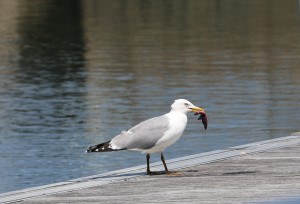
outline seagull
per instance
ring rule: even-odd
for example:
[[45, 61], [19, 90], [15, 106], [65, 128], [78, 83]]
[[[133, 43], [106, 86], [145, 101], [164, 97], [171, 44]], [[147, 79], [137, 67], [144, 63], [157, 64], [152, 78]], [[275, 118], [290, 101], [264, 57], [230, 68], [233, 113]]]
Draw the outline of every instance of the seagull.
[[[199, 114], [206, 117], [204, 109], [194, 105], [186, 99], [177, 99], [171, 106], [170, 112], [163, 115], [146, 120], [138, 124], [127, 131], [123, 131], [118, 135], [114, 137], [109, 141], [89, 147], [86, 152], [88, 153], [95, 152], [104, 152], [125, 150], [140, 151], [143, 153], [146, 153], [147, 167], [147, 171], [146, 171], [148, 175], [159, 174], [158, 172], [154, 172], [150, 171], [150, 154], [155, 153], [161, 153], [161, 160], [164, 166], [166, 175], [172, 173], [168, 170], [163, 153], [166, 147], [168, 147], [176, 142], [180, 138], [184, 131], [186, 127], [187, 121], [187, 112], [194, 112], [195, 115]], [[206, 130], [207, 124], [207, 117], [206, 119], [206, 124], [202, 116], [202, 121]]]

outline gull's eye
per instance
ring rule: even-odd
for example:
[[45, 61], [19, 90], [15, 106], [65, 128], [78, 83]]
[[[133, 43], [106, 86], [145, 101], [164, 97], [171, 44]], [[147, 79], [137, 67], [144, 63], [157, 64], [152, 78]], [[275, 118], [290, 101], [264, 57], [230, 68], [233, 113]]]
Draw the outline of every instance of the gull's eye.
[[189, 104], [188, 103], [184, 103], [185, 106], [189, 106]]

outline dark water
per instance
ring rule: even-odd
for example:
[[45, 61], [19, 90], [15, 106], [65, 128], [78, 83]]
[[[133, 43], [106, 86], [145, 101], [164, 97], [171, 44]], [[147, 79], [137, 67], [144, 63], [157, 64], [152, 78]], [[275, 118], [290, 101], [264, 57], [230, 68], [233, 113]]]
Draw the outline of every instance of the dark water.
[[[165, 155], [168, 159], [287, 135], [300, 129], [300, 28], [298, 6], [298, 1], [265, 0], [239, 1], [234, 0], [188, 1], [132, 1], [107, 1], [91, 0], [87, 1], [67, 0], [2, 0], [0, 4], [0, 173], [1, 180], [0, 192], [4, 192], [61, 181], [141, 164], [145, 164], [145, 156], [135, 152], [117, 152], [101, 154], [84, 154], [85, 148], [91, 144], [108, 141], [111, 137], [145, 119], [166, 113], [174, 99], [185, 98], [206, 109], [209, 117], [209, 127], [206, 132], [193, 114], [189, 115], [189, 123], [183, 137], [174, 145], [167, 150]], [[158, 156], [154, 156], [152, 161], [158, 161]]]

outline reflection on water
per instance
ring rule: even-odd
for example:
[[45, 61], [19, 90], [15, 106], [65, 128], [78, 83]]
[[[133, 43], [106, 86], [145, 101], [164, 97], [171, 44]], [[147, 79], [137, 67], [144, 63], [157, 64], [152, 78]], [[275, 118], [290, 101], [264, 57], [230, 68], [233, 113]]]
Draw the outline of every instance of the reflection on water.
[[[185, 98], [206, 109], [209, 117], [209, 127], [206, 132], [193, 115], [189, 116], [189, 123], [182, 139], [166, 151], [167, 159], [286, 135], [299, 130], [300, 70], [298, 66], [300, 62], [299, 21], [297, 11], [297, 1], [208, 1], [99, 1], [49, 0], [33, 1], [23, 1], [0, 1], [0, 8], [0, 118], [0, 171], [1, 181], [0, 192], [8, 191], [55, 182], [145, 163], [144, 155], [134, 152], [117, 152], [102, 154], [84, 154], [86, 147], [91, 144], [105, 141], [122, 131], [143, 120], [167, 112], [172, 101], [177, 98]], [[153, 157], [153, 161], [160, 159]]]

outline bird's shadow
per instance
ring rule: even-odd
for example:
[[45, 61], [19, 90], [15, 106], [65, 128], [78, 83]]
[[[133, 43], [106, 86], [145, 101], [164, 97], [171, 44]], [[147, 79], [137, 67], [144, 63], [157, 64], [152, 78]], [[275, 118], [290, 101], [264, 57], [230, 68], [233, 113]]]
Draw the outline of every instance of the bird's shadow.
[[[157, 176], [168, 176], [165, 171], [156, 171], [152, 173], [154, 174], [148, 174], [145, 172], [128, 173], [111, 175], [95, 177], [87, 179], [90, 180], [107, 179], [112, 178], [113, 181], [113, 178], [120, 178], [124, 177], [123, 179], [125, 180], [136, 177], [148, 176], [152, 177]], [[194, 173], [199, 171], [196, 170], [184, 170], [180, 171], [175, 171], [175, 173], [182, 173], [177, 175], [178, 176], [184, 176], [189, 173]], [[121, 178], [120, 180], [122, 180]]]
[[[127, 177], [144, 176], [154, 176], [169, 175], [168, 173], [167, 175], [165, 171], [154, 171], [153, 174], [147, 174], [146, 172], [132, 173], [128, 173], [116, 175], [112, 175], [104, 177], [100, 177], [102, 178], [106, 178], [119, 177]], [[182, 173], [178, 175], [182, 175], [190, 173], [195, 173], [199, 171], [197, 170], [183, 170], [181, 171], [171, 171], [171, 172], [176, 174], [177, 173]]]
[[154, 174], [148, 174], [145, 172], [129, 173], [120, 174], [112, 175], [102, 176], [90, 178], [89, 180], [105, 179], [110, 178], [120, 178], [124, 177], [125, 180], [133, 177], [150, 176], [154, 176], [167, 175], [165, 171], [156, 171], [154, 172], [152, 173]]

